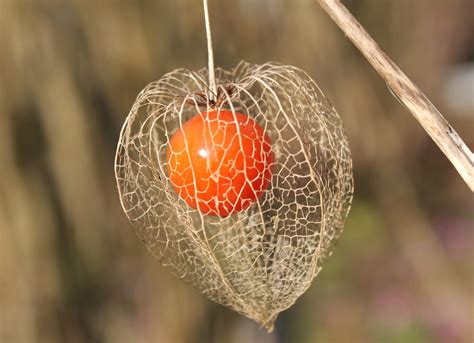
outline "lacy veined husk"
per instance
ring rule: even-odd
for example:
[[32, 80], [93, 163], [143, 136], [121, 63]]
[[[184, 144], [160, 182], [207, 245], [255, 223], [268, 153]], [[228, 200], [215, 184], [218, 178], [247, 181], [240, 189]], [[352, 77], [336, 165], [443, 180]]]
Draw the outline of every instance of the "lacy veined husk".
[[248, 209], [225, 218], [206, 215], [186, 204], [176, 193], [167, 174], [166, 149], [171, 136], [189, 119], [206, 110], [201, 101], [210, 99], [207, 85], [208, 69], [196, 71], [181, 69], [168, 73], [159, 80], [150, 84], [140, 93], [129, 114], [121, 132], [116, 158], [116, 175], [122, 206], [146, 246], [159, 261], [176, 275], [195, 287], [209, 298], [253, 319], [270, 331], [278, 314], [293, 305], [297, 298], [305, 292], [320, 269], [324, 258], [330, 255], [335, 242], [340, 235], [352, 201], [353, 185], [351, 156], [339, 116], [313, 80], [303, 71], [295, 67], [276, 64], [253, 65], [242, 62], [232, 71], [216, 69], [216, 80], [222, 100], [216, 107], [246, 114], [256, 121], [270, 138], [275, 157], [271, 182], [266, 192]]

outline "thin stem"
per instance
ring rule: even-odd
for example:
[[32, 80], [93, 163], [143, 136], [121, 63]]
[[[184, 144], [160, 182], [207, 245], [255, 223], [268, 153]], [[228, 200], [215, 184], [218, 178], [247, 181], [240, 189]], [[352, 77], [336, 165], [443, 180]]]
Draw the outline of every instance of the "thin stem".
[[208, 58], [209, 87], [211, 91], [210, 98], [211, 100], [215, 100], [215, 96], [217, 93], [217, 88], [215, 80], [214, 63], [212, 41], [210, 24], [208, 6], [207, 0], [203, 0], [205, 23], [207, 40]]
[[451, 162], [472, 191], [474, 192], [474, 155], [444, 117], [423, 93], [384, 52], [339, 0], [317, 0], [322, 7], [365, 57], [384, 80], [392, 91], [418, 121]]

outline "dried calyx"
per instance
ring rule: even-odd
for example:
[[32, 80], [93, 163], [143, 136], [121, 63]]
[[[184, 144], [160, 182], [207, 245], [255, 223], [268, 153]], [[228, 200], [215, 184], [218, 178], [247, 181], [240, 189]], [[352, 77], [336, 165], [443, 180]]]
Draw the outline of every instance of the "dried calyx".
[[[214, 94], [207, 89], [208, 69], [203, 69], [196, 72], [182, 69], [171, 72], [149, 85], [140, 93], [127, 118], [122, 130], [116, 156], [116, 175], [123, 208], [147, 247], [160, 262], [176, 275], [194, 286], [209, 298], [253, 319], [270, 331], [278, 313], [290, 307], [308, 288], [320, 269], [325, 258], [329, 256], [340, 234], [351, 203], [353, 188], [351, 156], [339, 116], [313, 80], [303, 71], [295, 67], [269, 63], [262, 65], [241, 64], [231, 71], [216, 69], [216, 82], [220, 85]], [[183, 166], [166, 157], [171, 138], [186, 122], [200, 114], [205, 121], [210, 111], [232, 112], [228, 119], [229, 125], [240, 117], [237, 113], [243, 113], [263, 129], [262, 137], [268, 135], [274, 157], [271, 163], [271, 179], [261, 196], [256, 196], [249, 207], [243, 206], [228, 216], [210, 215], [209, 209], [190, 206], [177, 192], [168, 171]], [[210, 123], [208, 139], [212, 144], [217, 144], [225, 157], [235, 147], [235, 156], [246, 155], [236, 129], [229, 138]], [[189, 193], [214, 183], [185, 177], [181, 188]], [[197, 175], [202, 171], [190, 164], [190, 170], [181, 172]], [[223, 198], [217, 198], [218, 206], [225, 207]], [[244, 174], [250, 185], [256, 178]], [[235, 173], [228, 173], [229, 178], [239, 174], [240, 166]], [[232, 148], [226, 147], [227, 142], [232, 142]], [[240, 204], [238, 200], [230, 204]]]
[[186, 103], [190, 105], [196, 105], [199, 107], [208, 107], [214, 109], [222, 106], [229, 101], [236, 95], [237, 89], [233, 84], [228, 84], [224, 85], [218, 85], [216, 95], [208, 88], [204, 91], [195, 92], [190, 95], [184, 98]]

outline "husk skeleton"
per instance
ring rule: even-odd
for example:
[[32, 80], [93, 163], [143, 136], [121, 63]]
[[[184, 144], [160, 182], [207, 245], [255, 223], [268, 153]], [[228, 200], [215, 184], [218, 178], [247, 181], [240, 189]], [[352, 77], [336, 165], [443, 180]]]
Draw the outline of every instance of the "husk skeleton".
[[[349, 211], [353, 190], [352, 165], [350, 153], [340, 118], [314, 81], [299, 68], [271, 63], [257, 66], [242, 62], [232, 71], [215, 69], [218, 96], [207, 87], [208, 69], [202, 69], [197, 72], [181, 69], [168, 73], [159, 80], [150, 84], [140, 93], [127, 118], [122, 130], [116, 156], [116, 175], [123, 208], [149, 250], [166, 267], [211, 299], [255, 320], [270, 331], [278, 313], [290, 307], [308, 287], [321, 268], [323, 260], [331, 254], [333, 246], [342, 231], [344, 221]], [[172, 135], [189, 119], [211, 108], [216, 110], [225, 109], [246, 114], [260, 124], [270, 138], [275, 158], [270, 186], [259, 200], [248, 209], [224, 218], [207, 215], [187, 205], [178, 195], [170, 183], [166, 168], [166, 148]]]

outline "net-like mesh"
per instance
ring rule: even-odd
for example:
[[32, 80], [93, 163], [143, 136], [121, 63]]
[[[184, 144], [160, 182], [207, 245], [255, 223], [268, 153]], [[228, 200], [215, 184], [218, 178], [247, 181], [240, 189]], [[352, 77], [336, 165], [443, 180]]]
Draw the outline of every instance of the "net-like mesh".
[[[349, 210], [353, 191], [352, 162], [340, 118], [313, 80], [301, 70], [295, 67], [275, 64], [253, 65], [241, 62], [233, 71], [216, 70], [217, 97], [210, 95], [207, 85], [208, 72], [205, 68], [197, 72], [181, 69], [169, 73], [159, 80], [150, 84], [140, 93], [127, 118], [122, 130], [116, 156], [116, 174], [122, 205], [128, 217], [137, 229], [139, 235], [153, 255], [176, 275], [193, 285], [209, 298], [253, 319], [270, 331], [279, 312], [290, 307], [307, 288], [320, 269], [323, 259], [331, 254], [333, 244], [340, 235]], [[258, 123], [270, 140], [273, 154], [270, 184], [250, 207], [227, 216], [209, 215], [188, 205], [178, 194], [170, 179], [167, 152], [171, 137], [191, 118], [211, 110], [210, 107], [245, 114]]]

